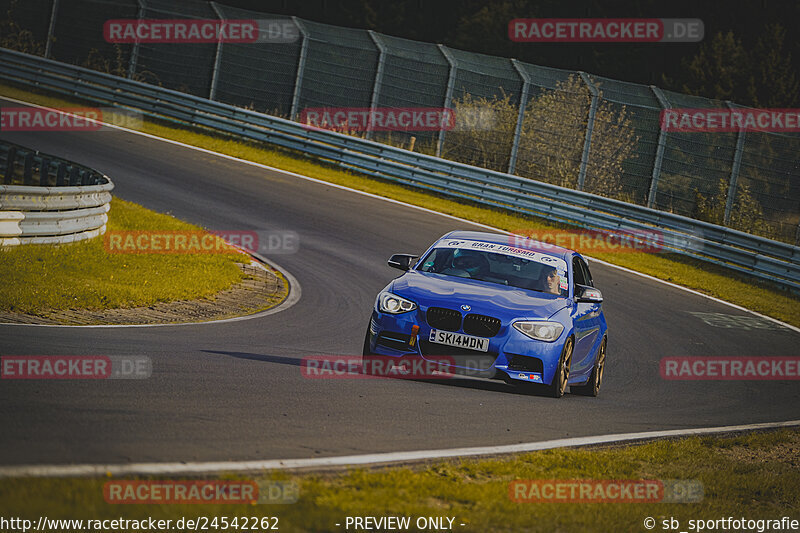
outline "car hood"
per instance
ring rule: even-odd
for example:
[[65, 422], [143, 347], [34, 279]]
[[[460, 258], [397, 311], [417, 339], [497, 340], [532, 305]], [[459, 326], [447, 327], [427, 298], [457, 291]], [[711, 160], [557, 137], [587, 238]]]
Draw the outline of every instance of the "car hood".
[[429, 273], [425, 274], [410, 270], [391, 284], [390, 290], [396, 294], [412, 300], [424, 307], [437, 306], [457, 309], [464, 304], [472, 306], [471, 312], [486, 314], [500, 318], [514, 316], [548, 318], [568, 305], [568, 299], [523, 289], [481, 281]]

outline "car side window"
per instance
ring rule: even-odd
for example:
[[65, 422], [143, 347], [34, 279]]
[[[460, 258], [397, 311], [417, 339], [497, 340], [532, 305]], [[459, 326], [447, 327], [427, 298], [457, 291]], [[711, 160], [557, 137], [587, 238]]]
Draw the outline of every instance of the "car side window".
[[588, 265], [584, 260], [580, 259], [579, 260], [579, 261], [584, 271], [584, 277], [586, 282], [585, 284], [589, 286], [594, 287], [593, 280], [592, 276], [588, 267]]
[[579, 259], [576, 256], [572, 261], [573, 279], [575, 285], [587, 285], [583, 268]]

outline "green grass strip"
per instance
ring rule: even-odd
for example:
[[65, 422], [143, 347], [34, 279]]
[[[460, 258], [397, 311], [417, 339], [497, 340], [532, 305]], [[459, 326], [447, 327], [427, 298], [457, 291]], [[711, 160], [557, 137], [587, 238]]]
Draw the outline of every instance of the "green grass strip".
[[[25, 245], [0, 248], [0, 310], [45, 315], [51, 310], [80, 309], [93, 310], [147, 306], [160, 302], [197, 299], [211, 296], [232, 286], [244, 277], [236, 262], [243, 262], [240, 254], [150, 254], [108, 253], [104, 236], [90, 240], [58, 245]], [[182, 231], [202, 231], [199, 227], [120, 199], [112, 199], [107, 232], [142, 230], [159, 232]]]
[[[800, 476], [796, 455], [800, 440], [800, 431], [783, 430], [730, 437], [696, 437], [603, 449], [579, 449], [540, 451], [507, 458], [437, 462], [427, 466], [350, 470], [342, 473], [312, 474], [266, 473], [256, 476], [205, 476], [201, 479], [251, 479], [259, 482], [273, 480], [295, 481], [299, 486], [299, 500], [294, 504], [270, 505], [163, 504], [159, 505], [107, 503], [103, 495], [103, 484], [116, 478], [82, 479], [0, 479], [0, 516], [17, 516], [35, 521], [41, 515], [51, 518], [134, 519], [148, 518], [177, 520], [182, 517], [278, 517], [279, 531], [296, 532], [343, 531], [346, 516], [455, 517], [454, 531], [480, 532], [600, 532], [619, 531], [642, 532], [645, 518], [652, 517], [659, 521], [655, 531], [664, 531], [661, 521], [673, 517], [681, 526], [673, 531], [689, 531], [689, 520], [730, 517], [752, 519], [779, 519], [785, 515], [798, 520]], [[661, 480], [698, 481], [703, 487], [702, 500], [691, 503], [619, 503], [515, 502], [509, 498], [509, 484], [516, 480]], [[152, 479], [189, 479], [185, 476], [161, 476]]]

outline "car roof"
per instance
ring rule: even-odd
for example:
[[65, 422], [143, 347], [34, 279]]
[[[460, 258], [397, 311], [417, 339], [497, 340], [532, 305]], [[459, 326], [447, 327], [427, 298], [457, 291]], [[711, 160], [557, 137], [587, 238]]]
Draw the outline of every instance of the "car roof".
[[497, 244], [507, 245], [548, 254], [557, 257], [561, 258], [568, 262], [573, 254], [577, 254], [577, 252], [561, 247], [555, 245], [547, 244], [541, 247], [535, 246], [539, 241], [531, 240], [523, 235], [507, 234], [501, 234], [485, 232], [467, 231], [452, 231], [438, 239], [457, 239], [472, 240]]

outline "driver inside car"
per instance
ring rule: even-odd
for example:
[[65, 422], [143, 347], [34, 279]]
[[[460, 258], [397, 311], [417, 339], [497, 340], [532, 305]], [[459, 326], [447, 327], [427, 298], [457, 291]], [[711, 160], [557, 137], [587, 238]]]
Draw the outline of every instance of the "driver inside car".
[[548, 266], [549, 267], [545, 267], [545, 271], [543, 275], [543, 281], [544, 285], [543, 292], [551, 294], [560, 295], [560, 277], [557, 272], [556, 268]]
[[445, 274], [476, 279], [481, 279], [489, 273], [490, 269], [489, 263], [485, 256], [480, 252], [469, 250], [458, 249], [454, 251], [452, 262], [452, 267], [446, 269], [441, 273]]

